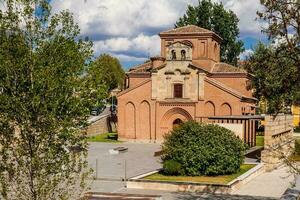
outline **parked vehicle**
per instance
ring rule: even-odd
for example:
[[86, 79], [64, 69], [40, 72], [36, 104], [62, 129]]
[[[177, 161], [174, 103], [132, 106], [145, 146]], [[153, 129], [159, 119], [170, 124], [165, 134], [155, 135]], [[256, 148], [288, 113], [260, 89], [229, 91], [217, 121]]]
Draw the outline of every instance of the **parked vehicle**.
[[100, 106], [102, 107], [99, 106], [97, 107], [93, 107], [91, 110], [91, 115], [96, 116], [97, 116], [104, 111], [105, 107], [106, 106]]

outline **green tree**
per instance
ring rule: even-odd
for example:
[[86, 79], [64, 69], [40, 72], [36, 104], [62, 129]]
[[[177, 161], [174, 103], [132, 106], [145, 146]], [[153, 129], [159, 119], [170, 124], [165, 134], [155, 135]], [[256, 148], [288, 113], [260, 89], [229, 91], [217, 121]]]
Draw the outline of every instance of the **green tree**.
[[297, 76], [291, 80], [287, 76], [285, 79], [287, 83], [291, 83], [289, 85], [295, 84], [286, 90], [285, 93], [291, 93], [293, 99], [293, 103], [300, 104], [300, 44], [300, 17], [299, 13], [300, 7], [300, 0], [261, 0], [261, 4], [265, 7], [264, 8], [263, 12], [258, 12], [258, 15], [261, 20], [265, 20], [268, 24], [267, 28], [263, 30], [269, 37], [270, 40], [277, 43], [276, 51], [280, 52], [294, 64], [297, 68], [294, 72]]
[[299, 90], [297, 79], [297, 67], [293, 61], [288, 57], [287, 52], [283, 51], [279, 51], [273, 46], [267, 46], [261, 43], [259, 43], [255, 49], [253, 54], [248, 58], [248, 62], [246, 66], [245, 66], [248, 72], [254, 75], [251, 82], [251, 87], [255, 89], [255, 96], [260, 100], [267, 100], [267, 113], [273, 113], [284, 112], [285, 106], [292, 104], [295, 98], [295, 92]]
[[199, 0], [198, 5], [195, 6], [189, 5], [185, 14], [176, 22], [175, 27], [179, 27], [187, 25], [194, 25], [211, 30], [217, 33], [221, 37], [224, 39], [221, 45], [221, 61], [223, 61], [237, 66], [238, 57], [244, 50], [242, 41], [238, 39], [239, 35], [239, 31], [238, 24], [239, 20], [237, 16], [230, 10], [226, 10], [221, 3], [212, 3], [211, 0]]
[[[263, 30], [269, 37], [273, 41], [279, 40], [279, 44], [277, 50], [288, 52], [286, 56], [295, 62], [299, 70], [300, 66], [300, 16], [299, 12], [300, 8], [300, 0], [261, 0], [261, 4], [265, 7], [262, 12], [256, 12], [261, 20], [265, 20], [268, 24], [267, 28]], [[298, 73], [298, 74], [300, 78], [300, 73]]]
[[79, 29], [73, 20], [72, 14], [66, 11], [51, 15], [51, 7], [47, 0], [5, 0], [2, 4], [6, 7], [0, 11], [0, 137], [0, 199], [23, 200], [77, 199], [84, 188], [85, 179], [89, 173], [86, 160], [87, 150], [87, 143], [81, 130], [86, 124], [90, 105], [94, 103], [96, 95], [103, 93], [102, 88], [93, 88], [86, 79], [84, 70], [92, 55], [92, 43], [88, 41], [83, 41], [78, 38]]
[[104, 85], [108, 86], [108, 89], [111, 90], [122, 86], [123, 84], [125, 73], [118, 59], [107, 54], [102, 54], [92, 63], [90, 68], [89, 69], [90, 80], [96, 84]]
[[268, 106], [268, 113], [274, 113], [283, 112], [285, 107], [294, 104], [300, 104], [300, 56], [300, 17], [299, 13], [300, 7], [300, 2], [297, 0], [288, 0], [284, 1], [278, 0], [261, 0], [261, 3], [264, 7], [263, 11], [257, 13], [260, 19], [267, 21], [268, 26], [262, 31], [268, 35], [271, 45], [267, 46], [260, 44], [256, 47], [254, 54], [250, 56], [247, 68], [249, 72], [255, 75], [255, 76], [252, 82], [252, 87], [255, 88], [257, 98], [263, 97], [267, 100]]

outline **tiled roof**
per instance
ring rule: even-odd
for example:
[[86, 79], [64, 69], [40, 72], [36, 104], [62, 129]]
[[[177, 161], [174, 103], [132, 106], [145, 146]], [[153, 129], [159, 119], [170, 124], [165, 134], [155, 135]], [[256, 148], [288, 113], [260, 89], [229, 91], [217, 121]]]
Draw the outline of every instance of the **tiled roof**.
[[189, 33], [213, 33], [212, 31], [193, 25], [186, 25], [188, 26], [184, 26], [182, 27], [176, 28], [169, 30], [161, 32], [160, 34], [172, 34]]
[[[236, 67], [226, 63], [221, 63], [223, 62], [216, 63], [212, 66], [202, 66], [196, 63], [197, 62], [192, 62], [191, 65], [195, 66], [195, 67], [203, 70], [208, 72], [209, 73], [247, 73], [244, 69], [240, 67]], [[128, 73], [140, 73], [152, 71], [150, 70], [153, 69], [152, 64], [151, 62], [148, 62], [137, 66], [130, 69]], [[165, 62], [164, 64], [156, 68], [159, 69], [165, 66]]]
[[212, 69], [211, 65], [206, 65], [208, 66], [204, 65], [206, 66], [200, 64], [200, 63], [197, 62], [197, 60], [193, 60], [195, 61], [192, 61], [191, 65], [197, 68], [205, 71], [209, 73], [210, 73], [211, 69]]
[[151, 78], [147, 78], [149, 79], [146, 79], [138, 84], [132, 87], [126, 89], [121, 92], [120, 91], [117, 95], [117, 97], [122, 96], [122, 95], [135, 89], [151, 81]]
[[207, 77], [205, 77], [205, 81], [206, 81], [215, 86], [223, 90], [228, 92], [234, 96], [238, 97], [237, 98], [250, 100], [254, 101], [258, 101], [257, 100], [256, 98], [246, 96], [237, 91], [230, 87], [229, 87], [222, 83], [214, 79]]
[[213, 73], [222, 73], [226, 72], [227, 73], [231, 72], [238, 73], [245, 73], [247, 72], [243, 69], [238, 67], [235, 67], [229, 64], [220, 62], [221, 63], [218, 63], [214, 64], [214, 65], [211, 71]]
[[144, 63], [140, 65], [135, 66], [135, 67], [129, 69], [129, 73], [136, 72], [148, 72], [146, 71], [152, 68], [152, 64], [151, 62], [147, 62], [145, 63]]

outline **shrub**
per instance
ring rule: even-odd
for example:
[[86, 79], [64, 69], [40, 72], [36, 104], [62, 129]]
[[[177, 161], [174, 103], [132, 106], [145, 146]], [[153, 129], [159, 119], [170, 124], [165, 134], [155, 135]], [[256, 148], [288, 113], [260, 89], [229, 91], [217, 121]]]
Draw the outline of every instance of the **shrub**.
[[295, 142], [295, 147], [294, 152], [296, 155], [300, 155], [300, 139], [296, 139]]
[[163, 167], [163, 173], [167, 175], [179, 175], [181, 172], [181, 164], [173, 160], [166, 160], [165, 162], [164, 160]]
[[225, 128], [216, 125], [208, 124], [199, 124], [193, 121], [191, 121], [183, 124], [176, 128], [169, 134], [165, 135], [165, 139], [162, 148], [163, 153], [161, 157], [163, 162], [171, 160], [179, 163], [181, 167], [180, 172], [181, 175], [193, 176], [204, 175], [218, 175], [236, 173], [239, 169], [241, 164], [243, 163], [244, 157], [245, 146], [241, 140], [235, 136], [233, 132]]

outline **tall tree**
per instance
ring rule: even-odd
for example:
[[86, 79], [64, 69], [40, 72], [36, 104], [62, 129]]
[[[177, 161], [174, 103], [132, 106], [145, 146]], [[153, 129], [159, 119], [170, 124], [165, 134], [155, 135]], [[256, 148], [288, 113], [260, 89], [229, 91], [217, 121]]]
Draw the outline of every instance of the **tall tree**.
[[278, 48], [276, 48], [280, 51], [284, 51], [288, 52], [287, 56], [294, 61], [296, 65], [300, 68], [300, 11], [299, 13], [300, 7], [300, 0], [261, 0], [261, 3], [264, 7], [263, 11], [257, 13], [260, 19], [265, 21], [269, 24], [263, 31], [268, 34], [269, 38], [273, 41], [279, 41]]
[[265, 21], [269, 24], [263, 31], [268, 35], [270, 40], [277, 43], [276, 51], [281, 52], [286, 55], [286, 58], [289, 58], [293, 64], [297, 69], [295, 72], [296, 76], [295, 79], [291, 80], [286, 77], [286, 82], [292, 81], [296, 83], [295, 87], [291, 88], [287, 88], [287, 92], [290, 92], [290, 90], [293, 90], [293, 99], [294, 103], [300, 104], [300, 40], [300, 0], [284, 0], [286, 1], [278, 0], [261, 0], [261, 3], [264, 7], [263, 11], [257, 13], [260, 19]]
[[77, 199], [84, 186], [85, 178], [89, 172], [85, 158], [87, 153], [87, 144], [81, 130], [85, 126], [90, 106], [94, 102], [97, 95], [105, 92], [91, 86], [84, 76], [84, 71], [92, 55], [91, 42], [78, 39], [79, 29], [73, 20], [72, 14], [66, 11], [56, 14], [51, 14], [51, 7], [47, 0], [4, 0], [4, 9], [0, 10], [0, 136], [0, 198], [12, 200], [38, 200]]
[[125, 74], [125, 73], [118, 59], [107, 54], [102, 54], [92, 63], [89, 69], [89, 74], [91, 81], [91, 82], [95, 82], [97, 84], [102, 84], [108, 86], [108, 89], [111, 90], [122, 86]]
[[295, 98], [295, 91], [299, 90], [297, 80], [297, 67], [291, 59], [287, 56], [287, 52], [279, 51], [273, 46], [267, 46], [261, 43], [259, 43], [255, 49], [253, 54], [249, 56], [246, 66], [245, 66], [248, 72], [254, 75], [251, 86], [255, 89], [255, 96], [260, 100], [267, 100], [267, 113], [273, 113], [284, 112], [285, 106], [292, 104]]
[[179, 27], [187, 25], [194, 25], [211, 30], [217, 33], [223, 40], [221, 47], [221, 61], [236, 65], [238, 60], [239, 55], [244, 51], [243, 45], [242, 41], [238, 39], [239, 35], [239, 31], [238, 24], [239, 20], [237, 16], [230, 10], [226, 10], [221, 3], [212, 3], [211, 0], [199, 0], [198, 5], [195, 6], [189, 5], [185, 14], [176, 22], [175, 27]]
[[256, 76], [251, 84], [255, 89], [258, 98], [264, 97], [267, 101], [269, 106], [268, 113], [276, 113], [284, 111], [284, 107], [300, 103], [300, 20], [300, 4], [299, 0], [261, 0], [261, 4], [265, 7], [263, 10], [257, 13], [260, 19], [267, 21], [267, 27], [262, 31], [269, 36], [269, 38], [271, 45], [267, 47], [260, 43], [251, 57], [247, 66], [248, 71]]

